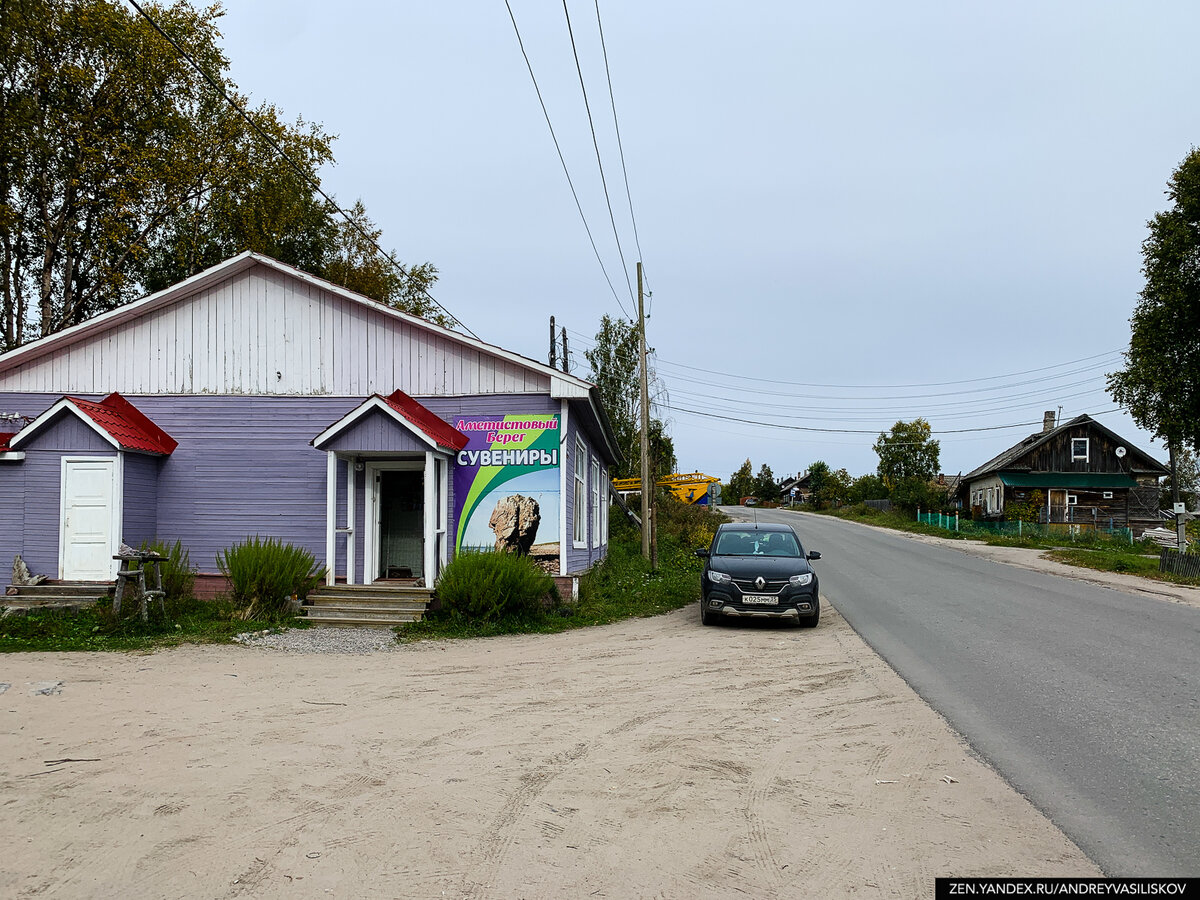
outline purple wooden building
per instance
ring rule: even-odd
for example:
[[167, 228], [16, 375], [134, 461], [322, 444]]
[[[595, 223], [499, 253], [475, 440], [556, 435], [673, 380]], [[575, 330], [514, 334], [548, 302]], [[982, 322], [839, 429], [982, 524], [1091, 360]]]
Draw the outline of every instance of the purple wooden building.
[[518, 523], [534, 558], [561, 576], [577, 575], [604, 556], [607, 548], [608, 473], [618, 454], [594, 385], [530, 359], [404, 314], [269, 258], [247, 252], [156, 294], [0, 356], [0, 560], [20, 554], [32, 570], [65, 581], [111, 581], [115, 576], [114, 554], [122, 541], [134, 546], [147, 539], [180, 540], [203, 575], [217, 574], [216, 553], [250, 536], [272, 536], [310, 549], [337, 581], [356, 585], [409, 576], [430, 585], [457, 549], [494, 546], [498, 529]]

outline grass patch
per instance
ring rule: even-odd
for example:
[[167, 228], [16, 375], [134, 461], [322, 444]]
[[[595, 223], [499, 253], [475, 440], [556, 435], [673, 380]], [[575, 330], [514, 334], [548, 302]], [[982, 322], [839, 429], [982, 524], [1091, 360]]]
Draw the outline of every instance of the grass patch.
[[810, 510], [806, 511], [850, 521], [854, 521], [906, 532], [956, 539], [967, 539], [966, 535], [917, 522], [913, 516], [897, 510], [881, 511], [861, 503], [836, 509]]
[[582, 627], [607, 624], [629, 618], [652, 616], [678, 609], [699, 600], [703, 561], [692, 553], [696, 547], [708, 545], [717, 524], [728, 519], [719, 513], [660, 498], [659, 531], [659, 566], [655, 572], [641, 555], [641, 534], [622, 518], [612, 518], [608, 556], [582, 577], [578, 603], [561, 602], [545, 608], [493, 619], [426, 620], [396, 627], [400, 642], [434, 639], [487, 637], [504, 634], [555, 633]]
[[[75, 613], [53, 610], [37, 610], [23, 616], [11, 616], [0, 620], [0, 652], [145, 651], [187, 644], [208, 643], [229, 643], [236, 634], [270, 627], [268, 623], [235, 619], [236, 610], [229, 603], [201, 601], [189, 598], [167, 601], [165, 614], [152, 605], [148, 623], [143, 623], [138, 614], [125, 616], [127, 603], [123, 603], [122, 618], [113, 617], [110, 601], [104, 601]], [[130, 605], [135, 611], [138, 605], [135, 599]]]
[[1080, 548], [1061, 548], [1049, 550], [1045, 555], [1049, 558], [1070, 565], [1101, 571], [1121, 573], [1185, 585], [1200, 586], [1200, 578], [1190, 577], [1160, 572], [1158, 554], [1146, 555], [1143, 548], [1136, 547], [1125, 551], [1110, 549], [1100, 550]]
[[928, 535], [954, 540], [971, 540], [994, 546], [1036, 549], [1050, 549], [1063, 548], [1064, 544], [1083, 549], [1112, 551], [1118, 554], [1132, 551], [1134, 555], [1147, 552], [1146, 545], [1157, 552], [1156, 547], [1142, 543], [1131, 545], [1125, 535], [1111, 535], [1105, 532], [1081, 532], [1073, 537], [1066, 533], [1046, 533], [1028, 532], [1023, 535], [1003, 535], [981, 531], [970, 531], [970, 520], [963, 520], [961, 532], [917, 522], [911, 514], [894, 510], [882, 512], [861, 504], [833, 510], [821, 510], [818, 514], [885, 527], [894, 530]]
[[980, 532], [970, 533], [950, 531], [917, 522], [907, 514], [896, 511], [884, 512], [860, 504], [835, 510], [821, 510], [821, 514], [907, 532], [958, 540], [971, 540], [993, 546], [1046, 550], [1048, 557], [1067, 564], [1096, 570], [1123, 573], [1151, 579], [1189, 585], [1200, 585], [1200, 579], [1158, 572], [1158, 547], [1151, 542], [1141, 541], [1131, 546], [1126, 536], [1108, 534], [1104, 532], [1082, 532], [1073, 537], [1067, 534], [1049, 534], [999, 535]]

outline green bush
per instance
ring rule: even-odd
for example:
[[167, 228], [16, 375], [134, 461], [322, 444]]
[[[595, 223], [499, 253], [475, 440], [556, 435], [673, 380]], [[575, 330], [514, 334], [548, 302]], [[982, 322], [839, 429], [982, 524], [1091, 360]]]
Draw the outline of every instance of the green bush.
[[497, 551], [461, 552], [448, 564], [439, 577], [434, 593], [441, 607], [433, 614], [437, 617], [462, 620], [495, 621], [509, 617], [540, 613], [543, 599], [549, 597], [558, 600], [554, 579], [542, 571], [526, 556]]
[[[683, 545], [691, 548], [706, 547], [711, 544], [717, 525], [729, 518], [718, 512], [715, 512], [705, 505], [686, 504], [671, 494], [664, 494], [657, 499], [656, 511], [657, 519], [657, 530], [660, 540], [670, 536], [677, 538]], [[636, 538], [640, 543], [640, 532]], [[613, 522], [610, 517], [610, 531]]]
[[257, 536], [217, 553], [217, 563], [220, 571], [230, 582], [233, 601], [240, 607], [244, 618], [275, 622], [291, 617], [292, 598], [302, 599], [325, 578], [326, 570], [318, 564], [311, 552], [273, 538], [263, 539]]
[[917, 477], [910, 477], [899, 480], [893, 487], [891, 493], [891, 499], [894, 505], [904, 510], [911, 512], [917, 509], [927, 510], [939, 508], [945, 503], [946, 497], [944, 488], [940, 490], [928, 481]]
[[890, 499], [888, 489], [879, 475], [865, 474], [853, 480], [848, 493], [848, 501], [855, 504], [870, 500], [877, 500]]

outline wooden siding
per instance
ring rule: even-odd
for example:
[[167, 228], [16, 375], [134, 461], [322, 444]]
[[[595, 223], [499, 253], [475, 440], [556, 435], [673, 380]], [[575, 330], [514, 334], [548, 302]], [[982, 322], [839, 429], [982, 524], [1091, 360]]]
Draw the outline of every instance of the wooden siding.
[[[309, 549], [320, 559], [324, 559], [326, 454], [311, 447], [310, 440], [361, 403], [362, 398], [225, 397], [133, 397], [129, 400], [180, 443], [174, 454], [158, 462], [156, 536], [167, 541], [181, 540], [202, 573], [216, 573], [216, 552], [251, 535], [273, 536]], [[0, 560], [21, 552], [36, 573], [57, 574], [61, 455], [116, 455], [116, 450], [74, 416], [64, 416], [32, 440], [25, 462], [0, 465], [0, 497], [24, 512], [17, 528], [0, 528]], [[505, 413], [558, 414], [561, 405], [545, 395], [496, 395], [483, 397], [417, 398], [451, 424], [457, 416], [491, 416]], [[56, 395], [5, 395], [4, 408], [35, 416], [56, 402]], [[363, 567], [364, 482], [359, 474], [356, 487], [357, 569]], [[345, 524], [345, 465], [338, 474], [338, 525]], [[345, 537], [338, 536], [339, 572], [344, 572]], [[6, 510], [0, 510], [0, 526], [7, 521]], [[453, 510], [453, 482], [450, 478], [451, 505]], [[458, 522], [448, 522], [451, 535]]]
[[[595, 444], [586, 430], [579, 428], [578, 424], [580, 417], [577, 413], [578, 404], [571, 404], [566, 438], [563, 442], [560, 456], [566, 469], [565, 489], [566, 553], [567, 569], [562, 574], [567, 575], [585, 572], [607, 552], [607, 540], [598, 548], [592, 548], [592, 519], [590, 512], [592, 490], [591, 460], [594, 456], [601, 459], [602, 468], [606, 468], [603, 463], [603, 458], [595, 451]], [[576, 511], [574, 501], [574, 473], [577, 465], [583, 465], [584, 485], [584, 508]], [[573, 539], [575, 515], [585, 516], [585, 547], [575, 548]], [[582, 437], [586, 450], [584, 459], [578, 459], [576, 436]], [[606, 498], [606, 492], [602, 491], [601, 496]]]
[[266, 266], [258, 265], [195, 294], [127, 321], [0, 374], [0, 391], [102, 394], [116, 390], [124, 394], [315, 395], [363, 398], [373, 393], [387, 394], [398, 388], [414, 396], [545, 393], [551, 389], [549, 375], [463, 343], [435, 329], [428, 329], [397, 319], [381, 307], [378, 312]]
[[[1130, 455], [1122, 459], [1115, 455], [1116, 446], [1125, 446], [1130, 451], [1129, 445], [1116, 442], [1096, 429], [1090, 428], [1086, 422], [1065, 430], [1014, 462], [1011, 468], [1023, 468], [1027, 466], [1034, 472], [1093, 473], [1130, 474]], [[1072, 460], [1072, 439], [1085, 438], [1089, 440], [1088, 460]]]
[[138, 549], [143, 541], [153, 541], [157, 536], [157, 514], [158, 510], [157, 485], [159, 458], [140, 454], [125, 452], [123, 456], [123, 520], [121, 541]]
[[411, 432], [411, 426], [403, 425], [376, 409], [349, 427], [334, 439], [322, 447], [323, 450], [342, 452], [422, 452], [433, 448]]
[[[20, 553], [33, 573], [58, 577], [61, 501], [61, 459], [65, 456], [115, 457], [118, 451], [75, 415], [64, 413], [41, 432], [26, 447], [26, 459], [18, 465], [22, 472], [10, 472], [9, 467], [0, 468], [0, 479], [23, 477], [24, 489], [18, 508], [23, 509], [23, 520], [15, 533], [0, 535], [0, 559], [11, 560], [14, 554]], [[50, 406], [49, 399], [42, 408]]]

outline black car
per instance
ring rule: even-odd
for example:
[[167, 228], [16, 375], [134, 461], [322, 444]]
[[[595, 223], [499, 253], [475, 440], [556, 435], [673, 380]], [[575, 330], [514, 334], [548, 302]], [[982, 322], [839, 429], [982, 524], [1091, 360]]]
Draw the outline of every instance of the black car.
[[820, 559], [819, 552], [806, 553], [793, 528], [787, 525], [759, 523], [727, 523], [719, 526], [709, 549], [697, 549], [696, 554], [706, 559], [702, 580], [701, 621], [706, 625], [715, 624], [719, 616], [789, 619], [804, 627], [815, 627], [819, 620], [820, 612], [817, 576], [808, 561]]

